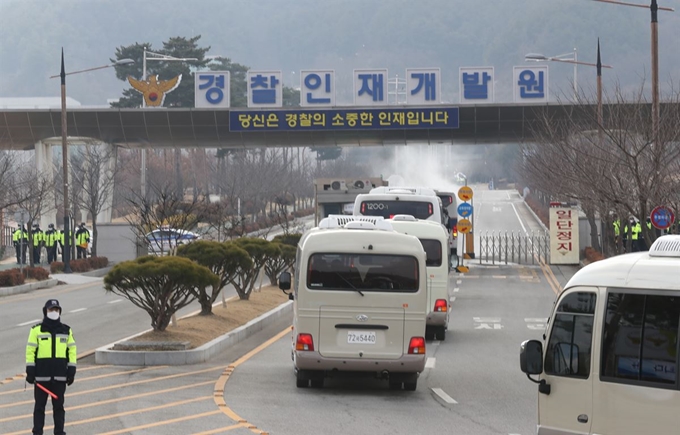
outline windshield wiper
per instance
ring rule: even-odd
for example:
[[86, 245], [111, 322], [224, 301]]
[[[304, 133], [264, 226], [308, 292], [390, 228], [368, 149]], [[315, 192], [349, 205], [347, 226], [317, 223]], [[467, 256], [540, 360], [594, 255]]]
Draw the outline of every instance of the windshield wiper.
[[334, 272], [337, 276], [350, 286], [350, 287], [356, 291], [363, 297], [364, 295], [364, 293], [360, 290], [357, 288], [350, 282], [337, 272]]

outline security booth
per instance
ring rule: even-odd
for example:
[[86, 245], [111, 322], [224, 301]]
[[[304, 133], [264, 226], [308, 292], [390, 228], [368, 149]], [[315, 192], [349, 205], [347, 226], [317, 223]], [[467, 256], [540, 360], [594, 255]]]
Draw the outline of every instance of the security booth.
[[357, 195], [368, 193], [375, 187], [388, 185], [388, 181], [381, 178], [383, 177], [364, 177], [342, 178], [322, 178], [314, 180], [316, 210], [315, 215], [315, 226], [322, 219], [332, 214], [337, 215], [345, 214], [352, 215], [352, 208]]

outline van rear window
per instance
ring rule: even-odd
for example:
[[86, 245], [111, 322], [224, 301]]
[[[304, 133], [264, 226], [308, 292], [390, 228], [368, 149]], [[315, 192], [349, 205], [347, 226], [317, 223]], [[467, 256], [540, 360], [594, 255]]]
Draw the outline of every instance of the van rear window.
[[360, 214], [366, 216], [381, 216], [386, 219], [392, 218], [396, 215], [401, 214], [411, 215], [418, 219], [426, 219], [434, 214], [433, 203], [421, 201], [408, 201], [402, 200], [398, 201], [386, 200], [367, 200], [361, 202], [360, 209]]
[[431, 239], [420, 239], [421, 244], [422, 244], [427, 256], [426, 265], [428, 267], [438, 267], [442, 265], [442, 247], [441, 243], [437, 240]]
[[369, 292], [414, 293], [418, 291], [419, 287], [418, 261], [415, 257], [402, 255], [360, 254], [344, 254], [318, 253], [312, 255], [309, 260], [307, 275], [307, 288], [314, 290], [339, 290]]

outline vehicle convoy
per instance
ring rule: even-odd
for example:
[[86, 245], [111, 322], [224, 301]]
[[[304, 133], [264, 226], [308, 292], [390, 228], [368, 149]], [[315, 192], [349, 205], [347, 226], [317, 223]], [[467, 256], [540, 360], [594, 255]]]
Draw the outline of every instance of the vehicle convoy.
[[436, 222], [416, 219], [409, 215], [397, 215], [387, 221], [397, 232], [418, 237], [426, 253], [428, 304], [426, 326], [426, 339], [434, 339], [445, 340], [446, 332], [448, 326], [450, 309], [448, 285], [448, 276], [451, 265], [449, 257], [448, 244], [449, 237], [444, 228]]
[[[292, 352], [297, 387], [323, 387], [324, 378], [344, 374], [369, 375], [388, 380], [391, 389], [416, 390], [418, 375], [424, 370], [426, 360], [425, 337], [426, 313], [428, 305], [426, 255], [421, 242], [414, 236], [398, 233], [380, 217], [367, 217], [330, 215], [302, 236], [298, 244], [291, 297], [294, 301]], [[280, 288], [285, 291], [291, 288], [291, 273], [283, 272], [280, 278]]]
[[[609, 435], [680, 434], [680, 357], [678, 336], [680, 324], [680, 235], [667, 235], [658, 238], [647, 252], [631, 253], [592, 263], [575, 274], [557, 299], [542, 341], [529, 340], [522, 343], [520, 351], [520, 366], [530, 379], [538, 384], [538, 434], [590, 434]], [[538, 375], [538, 380], [531, 379], [531, 375]]]

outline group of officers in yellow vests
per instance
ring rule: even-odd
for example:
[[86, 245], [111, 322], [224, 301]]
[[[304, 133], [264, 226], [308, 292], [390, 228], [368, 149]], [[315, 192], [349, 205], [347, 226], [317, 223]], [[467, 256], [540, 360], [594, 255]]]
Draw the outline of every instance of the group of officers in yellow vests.
[[[42, 231], [37, 224], [33, 224], [30, 234], [23, 225], [13, 232], [13, 243], [16, 253], [17, 264], [26, 264], [26, 254], [29, 248], [30, 241], [32, 241], [32, 246], [33, 258], [34, 264], [39, 264], [41, 259], [41, 248], [45, 246], [47, 254], [47, 263], [50, 264], [57, 260], [57, 255], [58, 247], [63, 256], [64, 236], [64, 231], [55, 228], [54, 224], [49, 223], [47, 231]], [[90, 233], [83, 221], [79, 226], [75, 233], [75, 245], [77, 249], [77, 258], [86, 258], [90, 239]], [[69, 231], [72, 238], [73, 232]]]
[[[616, 245], [621, 237], [624, 249], [627, 249], [627, 241], [629, 234], [631, 239], [631, 251], [634, 252], [647, 250], [649, 248], [642, 234], [642, 224], [637, 218], [631, 216], [626, 224], [621, 229], [621, 221], [615, 216], [613, 223], [613, 227]], [[678, 227], [678, 222], [676, 222], [667, 230], [663, 231], [655, 229], [652, 225], [650, 218], [647, 218], [645, 224], [649, 230], [654, 230], [660, 233], [671, 233], [677, 231]]]

